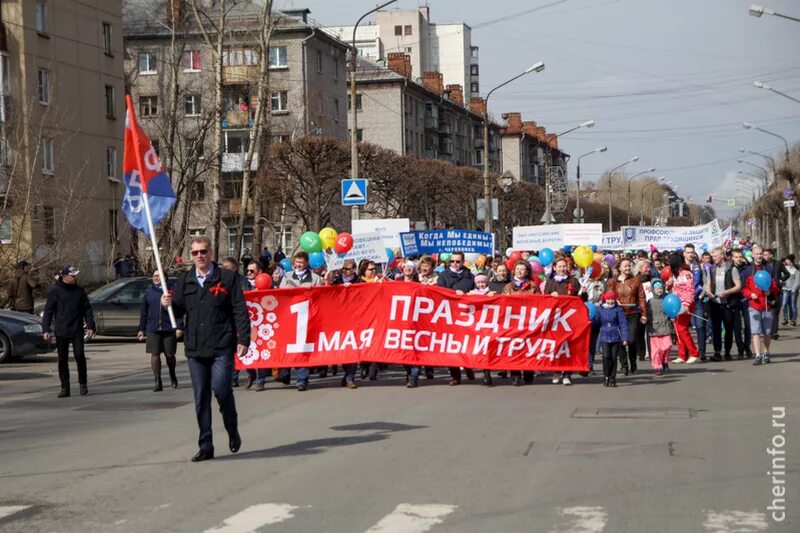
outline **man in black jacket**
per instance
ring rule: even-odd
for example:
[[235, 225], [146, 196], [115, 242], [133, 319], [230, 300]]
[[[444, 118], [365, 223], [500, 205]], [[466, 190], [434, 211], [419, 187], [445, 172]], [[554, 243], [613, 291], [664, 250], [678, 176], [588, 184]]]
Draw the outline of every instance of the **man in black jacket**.
[[214, 458], [212, 431], [211, 392], [217, 397], [225, 428], [229, 436], [229, 448], [234, 454], [241, 446], [241, 441], [231, 379], [234, 363], [234, 354], [240, 356], [247, 352], [250, 342], [250, 323], [242, 288], [242, 280], [239, 274], [222, 268], [212, 261], [211, 243], [207, 237], [196, 237], [191, 244], [191, 254], [194, 267], [178, 279], [173, 296], [165, 295], [160, 299], [163, 306], [173, 305], [177, 314], [184, 315], [184, 344], [193, 388], [197, 420], [199, 427], [199, 451], [192, 459], [193, 463]]
[[[462, 295], [467, 293], [475, 288], [474, 283], [474, 277], [470, 270], [464, 267], [464, 256], [463, 252], [454, 252], [451, 254], [450, 265], [444, 271], [439, 274], [437, 281], [438, 286], [454, 290], [457, 294]], [[452, 378], [450, 382], [451, 386], [459, 385], [461, 381], [461, 369], [458, 367], [450, 367], [449, 370]], [[466, 369], [467, 379], [474, 380], [474, 371], [471, 369]]]
[[68, 362], [69, 346], [72, 345], [77, 367], [81, 395], [88, 395], [86, 362], [84, 350], [84, 322], [87, 327], [87, 340], [94, 336], [95, 326], [92, 309], [87, 295], [84, 289], [76, 284], [79, 271], [76, 267], [68, 265], [62, 268], [60, 280], [53, 285], [48, 293], [42, 320], [43, 337], [47, 342], [52, 337], [51, 323], [54, 327], [58, 356], [58, 367], [61, 389], [58, 398], [70, 397], [70, 384]]

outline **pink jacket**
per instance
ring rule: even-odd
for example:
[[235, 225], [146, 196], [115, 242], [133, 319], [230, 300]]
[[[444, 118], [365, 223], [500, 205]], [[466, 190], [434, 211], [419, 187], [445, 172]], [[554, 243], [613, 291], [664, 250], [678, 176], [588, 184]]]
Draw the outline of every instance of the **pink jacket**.
[[695, 291], [693, 275], [691, 271], [682, 269], [678, 274], [672, 278], [672, 293], [678, 296], [683, 304], [691, 308], [694, 302]]

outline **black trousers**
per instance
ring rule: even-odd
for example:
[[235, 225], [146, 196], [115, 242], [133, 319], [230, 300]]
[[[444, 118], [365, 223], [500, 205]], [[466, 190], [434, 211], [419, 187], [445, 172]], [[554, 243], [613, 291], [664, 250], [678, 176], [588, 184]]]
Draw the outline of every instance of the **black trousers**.
[[643, 329], [640, 321], [641, 315], [637, 313], [636, 314], [626, 315], [626, 319], [628, 328], [628, 336], [629, 340], [627, 350], [624, 347], [620, 356], [620, 365], [622, 369], [629, 369], [634, 373], [637, 369], [637, 357], [639, 349], [639, 345], [640, 331]]
[[617, 362], [622, 346], [618, 341], [617, 343], [600, 343], [602, 355], [603, 373], [606, 379], [616, 379]]
[[739, 305], [733, 308], [730, 307], [726, 304], [720, 304], [712, 301], [710, 304], [710, 315], [712, 330], [713, 345], [715, 354], [720, 354], [723, 346], [722, 329], [724, 325], [725, 332], [724, 339], [724, 350], [725, 355], [730, 355], [731, 349], [735, 338], [739, 355], [744, 355], [745, 349], [741, 334], [741, 314], [739, 311]]
[[79, 335], [74, 337], [63, 337], [57, 336], [56, 341], [58, 357], [58, 369], [60, 382], [62, 387], [67, 388], [70, 386], [70, 380], [68, 362], [69, 348], [71, 343], [73, 349], [73, 353], [77, 367], [79, 384], [83, 385], [87, 385], [87, 369], [84, 348], [84, 342], [83, 335]]

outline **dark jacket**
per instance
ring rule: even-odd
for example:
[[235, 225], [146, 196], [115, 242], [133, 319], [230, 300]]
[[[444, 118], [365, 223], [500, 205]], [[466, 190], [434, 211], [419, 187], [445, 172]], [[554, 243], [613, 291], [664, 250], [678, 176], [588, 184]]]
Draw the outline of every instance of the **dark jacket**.
[[673, 323], [663, 310], [663, 305], [664, 295], [660, 296], [654, 295], [652, 299], [648, 301], [646, 305], [647, 309], [647, 331], [650, 336], [664, 336], [673, 334]]
[[564, 296], [577, 296], [580, 291], [580, 283], [573, 276], [569, 276], [563, 281], [559, 282], [553, 277], [548, 279], [545, 285], [543, 293], [549, 295], [555, 292], [559, 295]]
[[51, 332], [52, 323], [55, 335], [59, 337], [71, 337], [84, 336], [84, 321], [88, 330], [96, 330], [92, 309], [86, 291], [76, 284], [66, 284], [58, 280], [51, 288], [48, 293], [42, 320], [42, 328], [44, 333]]
[[241, 276], [236, 272], [220, 268], [217, 264], [213, 262], [213, 269], [202, 287], [197, 284], [195, 266], [178, 278], [173, 297], [173, 306], [177, 315], [182, 315], [185, 329], [185, 350], [187, 357], [208, 358], [223, 355], [234, 356], [237, 344], [250, 346], [250, 321], [243, 293]]
[[464, 268], [458, 273], [454, 272], [449, 268], [447, 268], [439, 274], [437, 281], [438, 286], [447, 288], [455, 291], [460, 290], [465, 293], [466, 293], [474, 289], [474, 276], [468, 269]]
[[505, 286], [511, 281], [509, 277], [508, 279], [502, 280], [496, 279], [489, 282], [489, 286], [490, 290], [498, 294], [503, 293]]
[[30, 274], [23, 271], [19, 270], [15, 278], [10, 281], [8, 287], [8, 297], [10, 308], [17, 311], [24, 312], [32, 312], [34, 308], [34, 299], [33, 290], [36, 286], [36, 282]]
[[607, 308], [602, 305], [597, 306], [597, 311], [592, 322], [599, 327], [598, 340], [599, 343], [617, 343], [629, 340], [629, 335], [627, 321], [623, 308], [619, 304], [615, 304], [612, 308]]
[[[175, 330], [171, 325], [169, 318], [168, 310], [160, 305], [160, 301], [162, 294], [160, 287], [153, 285], [145, 292], [141, 307], [138, 331], [156, 333], [156, 332], [167, 333], [173, 333]], [[182, 329], [182, 321], [176, 318], [178, 329]]]

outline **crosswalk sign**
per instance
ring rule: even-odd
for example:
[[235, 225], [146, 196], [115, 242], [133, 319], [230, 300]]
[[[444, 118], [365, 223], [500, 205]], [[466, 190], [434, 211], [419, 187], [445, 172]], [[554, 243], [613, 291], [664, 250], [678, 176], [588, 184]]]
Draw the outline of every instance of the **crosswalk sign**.
[[344, 179], [341, 183], [342, 206], [367, 205], [367, 190], [368, 180], [364, 179]]

